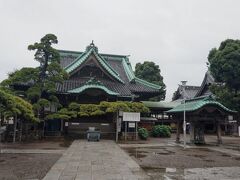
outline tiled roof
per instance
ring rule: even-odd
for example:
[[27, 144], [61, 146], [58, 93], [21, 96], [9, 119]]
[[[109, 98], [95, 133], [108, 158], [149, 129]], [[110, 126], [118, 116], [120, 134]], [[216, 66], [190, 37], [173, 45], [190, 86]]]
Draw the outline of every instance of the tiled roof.
[[[76, 68], [80, 66], [91, 54], [94, 55], [103, 68], [113, 77], [118, 81], [112, 81], [104, 79], [97, 77], [103, 84], [106, 88], [112, 91], [120, 94], [120, 96], [131, 96], [135, 94], [147, 93], [151, 94], [155, 96], [159, 95], [160, 91], [159, 91], [161, 87], [143, 80], [136, 77], [135, 76], [128, 58], [128, 56], [122, 55], [100, 54], [96, 48], [91, 48], [91, 46], [88, 46], [87, 50], [84, 52], [69, 51], [63, 50], [59, 50], [60, 56], [61, 57], [60, 62], [61, 66], [69, 73], [73, 72]], [[74, 89], [78, 88], [83, 87], [85, 83], [90, 79], [88, 78], [81, 78], [76, 79], [70, 79], [63, 82], [63, 84], [57, 84], [57, 91], [61, 93], [67, 93]]]
[[215, 81], [212, 75], [211, 76], [211, 72], [208, 70], [205, 74], [204, 78], [198, 92], [196, 93], [195, 97], [203, 96], [206, 95], [210, 95], [212, 94], [209, 88], [210, 85], [215, 83]]
[[108, 89], [106, 86], [100, 85], [84, 85], [82, 86], [68, 91], [68, 93], [81, 93], [86, 90], [89, 89], [100, 89], [107, 93], [107, 94], [116, 96], [120, 94], [118, 93], [117, 93]]
[[215, 106], [221, 109], [226, 112], [231, 113], [236, 113], [236, 111], [231, 110], [226, 107], [219, 102], [215, 100], [210, 96], [206, 96], [208, 97], [203, 97], [195, 98], [190, 100], [186, 100], [185, 106], [183, 103], [168, 111], [166, 112], [170, 114], [183, 112], [185, 108], [186, 113], [187, 112], [192, 112], [200, 109], [206, 106]]
[[99, 62], [113, 77], [119, 81], [123, 83], [123, 82], [119, 76], [119, 74], [115, 72], [113, 68], [99, 55], [98, 54], [95, 50], [94, 46], [91, 48], [90, 48], [85, 52], [81, 54], [71, 63], [64, 68], [66, 71], [66, 72], [70, 73], [77, 68], [83, 63], [85, 62], [83, 61], [86, 61], [91, 54], [94, 54], [96, 58], [97, 58]]
[[[136, 83], [134, 84], [130, 83], [126, 83], [124, 84], [116, 82], [110, 81], [103, 79], [98, 79], [102, 84], [110, 90], [114, 92], [119, 93], [120, 96], [132, 96], [135, 92], [136, 94], [143, 93], [148, 93], [157, 95], [160, 92], [155, 89], [153, 89], [149, 87], [143, 86], [142, 84]], [[90, 79], [90, 77], [88, 78], [83, 78], [71, 80], [72, 79], [64, 81], [62, 84], [57, 84], [57, 91], [60, 93], [67, 93], [71, 92], [71, 90], [84, 86]]]
[[[198, 86], [185, 86], [185, 95], [186, 97], [184, 98], [190, 99], [194, 97], [195, 97], [195, 96], [199, 90], [201, 88]], [[177, 90], [173, 95], [173, 96], [172, 100], [174, 101], [179, 99], [183, 99], [183, 86], [180, 85]]]
[[113, 91], [112, 91], [105, 86], [104, 85], [101, 81], [97, 80], [94, 76], [93, 78], [91, 78], [83, 85], [77, 88], [66, 91], [69, 93], [81, 93], [86, 90], [89, 89], [98, 89], [102, 90], [108, 94], [111, 95], [117, 96], [120, 94], [118, 93], [117, 93]]

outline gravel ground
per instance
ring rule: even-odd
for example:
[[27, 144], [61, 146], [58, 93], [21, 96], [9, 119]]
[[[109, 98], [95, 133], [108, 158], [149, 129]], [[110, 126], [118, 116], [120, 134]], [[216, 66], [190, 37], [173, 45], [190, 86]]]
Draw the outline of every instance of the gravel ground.
[[50, 140], [38, 140], [27, 142], [5, 143], [0, 143], [0, 149], [41, 149], [50, 150], [61, 149], [65, 149], [70, 146], [70, 145], [72, 141], [73, 140], [61, 138], [56, 138], [58, 139]]
[[183, 148], [179, 147], [168, 147], [158, 147], [136, 148], [125, 148], [125, 151], [129, 153], [140, 165], [141, 167], [148, 168], [167, 168], [165, 167], [172, 168], [195, 168], [216, 167], [221, 167], [240, 166], [240, 157], [234, 156], [227, 154], [215, 151], [210, 150], [205, 148], [192, 148], [184, 150]]
[[[62, 155], [60, 152], [66, 150], [69, 145], [73, 141], [61, 138], [57, 139], [47, 140], [39, 140], [28, 142], [6, 143], [0, 143], [0, 149], [7, 151], [8, 149], [12, 150], [16, 150], [17, 153], [0, 153], [0, 180], [19, 180], [34, 179], [34, 180], [38, 179], [42, 179], [53, 165]], [[51, 153], [40, 153], [43, 151], [48, 151], [51, 150]], [[24, 153], [24, 151], [34, 151], [34, 153]]]
[[0, 154], [0, 179], [3, 180], [16, 180], [37, 179], [42, 179], [48, 171], [53, 165], [61, 156], [61, 154], [50, 154], [52, 155], [46, 154]]

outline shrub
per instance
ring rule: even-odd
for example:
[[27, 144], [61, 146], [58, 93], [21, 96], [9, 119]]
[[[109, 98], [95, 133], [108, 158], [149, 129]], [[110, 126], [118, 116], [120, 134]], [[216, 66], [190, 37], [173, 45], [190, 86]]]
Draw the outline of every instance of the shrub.
[[157, 137], [170, 137], [171, 135], [171, 127], [166, 125], [157, 125], [153, 127], [152, 132], [152, 136]]
[[145, 128], [139, 128], [138, 130], [138, 134], [141, 139], [146, 140], [148, 138], [149, 134], [147, 129]]

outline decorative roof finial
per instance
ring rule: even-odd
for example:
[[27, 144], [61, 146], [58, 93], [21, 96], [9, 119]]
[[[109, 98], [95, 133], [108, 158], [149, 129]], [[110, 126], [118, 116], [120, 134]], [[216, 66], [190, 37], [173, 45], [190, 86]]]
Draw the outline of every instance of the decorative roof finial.
[[91, 44], [86, 47], [86, 51], [87, 51], [93, 48], [98, 54], [98, 49], [95, 45], [93, 39], [91, 43], [89, 43]]

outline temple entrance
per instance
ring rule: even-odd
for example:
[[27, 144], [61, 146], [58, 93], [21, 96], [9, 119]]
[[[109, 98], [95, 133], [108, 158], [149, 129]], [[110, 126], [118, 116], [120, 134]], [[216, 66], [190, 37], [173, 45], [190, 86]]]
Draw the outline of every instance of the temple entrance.
[[101, 116], [83, 117], [78, 119], [72, 120], [68, 122], [65, 122], [65, 135], [76, 139], [85, 139], [86, 137], [87, 131], [90, 129], [88, 128], [93, 128], [100, 132], [101, 134], [101, 139], [114, 139], [116, 134], [116, 125], [113, 120], [113, 116], [111, 115], [103, 115], [105, 116]]

